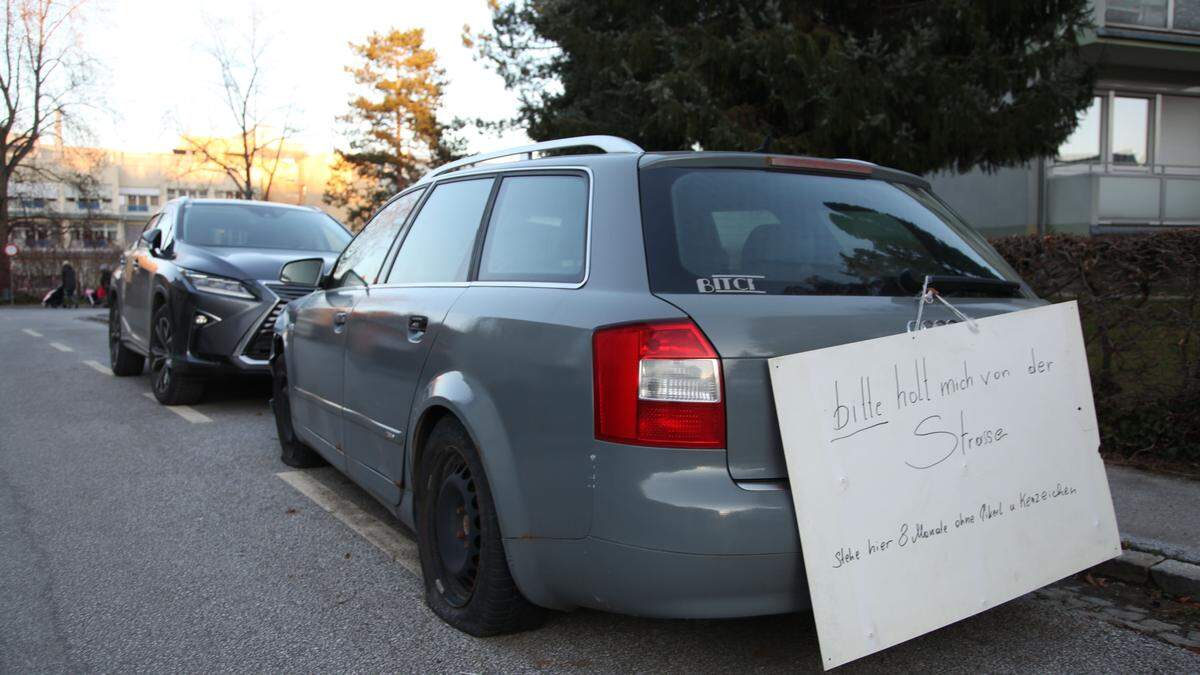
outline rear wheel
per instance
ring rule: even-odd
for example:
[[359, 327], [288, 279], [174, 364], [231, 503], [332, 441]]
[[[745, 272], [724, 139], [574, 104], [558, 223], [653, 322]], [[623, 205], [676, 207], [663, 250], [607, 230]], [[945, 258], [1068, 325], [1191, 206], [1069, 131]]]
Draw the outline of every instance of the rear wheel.
[[120, 322], [120, 312], [117, 302], [112, 302], [109, 307], [108, 334], [110, 357], [110, 369], [115, 376], [123, 377], [139, 375], [143, 372], [145, 361], [143, 356], [126, 347], [122, 342], [122, 330]]
[[163, 405], [189, 405], [199, 401], [203, 393], [203, 380], [181, 376], [176, 372], [172, 362], [175, 333], [168, 306], [164, 304], [156, 309], [153, 316], [152, 328], [149, 346], [153, 393], [156, 399]]
[[279, 353], [272, 360], [273, 393], [271, 403], [274, 414], [278, 436], [281, 448], [281, 461], [286, 465], [298, 468], [308, 468], [325, 464], [324, 459], [316, 452], [304, 445], [296, 436], [292, 420], [290, 405], [290, 390], [288, 384], [286, 361], [283, 353]]
[[537, 627], [544, 619], [546, 611], [529, 602], [520, 592], [511, 576], [500, 536], [498, 521], [488, 482], [476, 449], [462, 426], [452, 419], [444, 419], [437, 425], [427, 442], [418, 472], [419, 506], [417, 517], [419, 548], [428, 606], [440, 617], [452, 626], [475, 637], [522, 631]]

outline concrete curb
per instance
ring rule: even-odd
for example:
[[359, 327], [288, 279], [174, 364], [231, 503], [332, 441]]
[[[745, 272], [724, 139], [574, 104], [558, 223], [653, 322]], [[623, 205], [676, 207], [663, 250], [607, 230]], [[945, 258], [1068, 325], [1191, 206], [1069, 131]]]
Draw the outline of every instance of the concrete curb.
[[1200, 565], [1185, 561], [1168, 558], [1155, 551], [1147, 551], [1129, 547], [1118, 557], [1091, 568], [1093, 573], [1131, 583], [1153, 585], [1174, 596], [1200, 598]]

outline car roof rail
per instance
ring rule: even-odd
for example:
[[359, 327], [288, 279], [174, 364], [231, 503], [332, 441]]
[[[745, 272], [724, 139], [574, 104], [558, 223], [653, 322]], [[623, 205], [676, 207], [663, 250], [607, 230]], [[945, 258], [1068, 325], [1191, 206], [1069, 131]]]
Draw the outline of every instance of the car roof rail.
[[594, 147], [606, 153], [643, 153], [644, 151], [640, 146], [626, 139], [608, 135], [589, 135], [542, 142], [474, 155], [442, 165], [426, 173], [417, 183], [423, 183], [443, 174], [476, 165], [489, 160], [519, 155], [527, 155], [526, 159], [533, 159], [533, 153], [571, 148]]

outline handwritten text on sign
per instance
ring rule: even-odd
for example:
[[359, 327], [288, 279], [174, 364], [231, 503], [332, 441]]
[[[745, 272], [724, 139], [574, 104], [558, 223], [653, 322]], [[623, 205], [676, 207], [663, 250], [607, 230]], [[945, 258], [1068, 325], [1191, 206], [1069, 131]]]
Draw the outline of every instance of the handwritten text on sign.
[[1065, 303], [977, 320], [978, 332], [960, 324], [771, 359], [770, 370], [811, 594], [825, 667], [836, 666], [982, 611], [1121, 553], [1105, 471], [1097, 453], [1099, 442], [1076, 304]]

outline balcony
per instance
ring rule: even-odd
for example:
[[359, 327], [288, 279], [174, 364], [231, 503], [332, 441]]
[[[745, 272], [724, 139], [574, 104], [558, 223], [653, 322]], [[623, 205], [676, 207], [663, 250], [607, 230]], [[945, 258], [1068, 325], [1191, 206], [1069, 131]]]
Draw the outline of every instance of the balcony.
[[1105, 27], [1125, 28], [1171, 32], [1200, 33], [1200, 0], [1102, 0], [1097, 3], [1098, 14], [1102, 11], [1098, 22]]
[[1055, 165], [1048, 168], [1046, 186], [1046, 222], [1053, 231], [1084, 233], [1114, 228], [1200, 225], [1200, 166], [1164, 165], [1131, 166], [1126, 164], [1107, 162], [1085, 162]]

